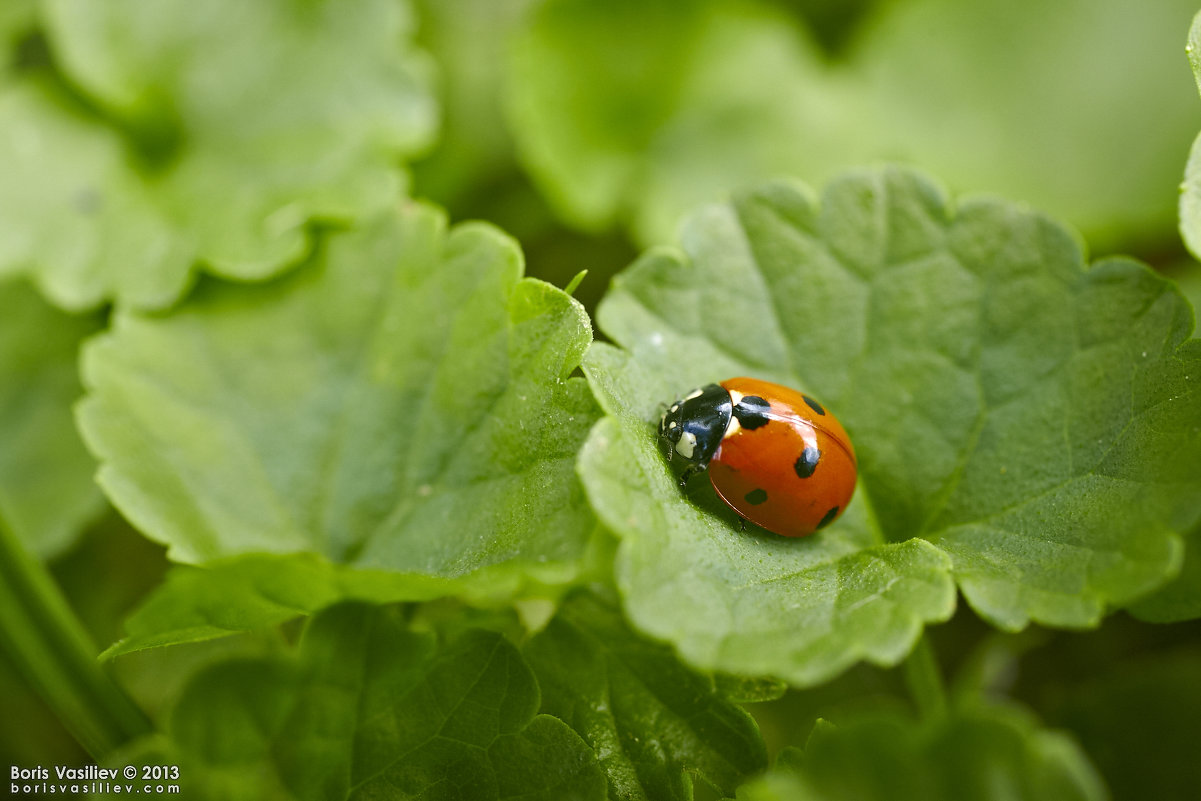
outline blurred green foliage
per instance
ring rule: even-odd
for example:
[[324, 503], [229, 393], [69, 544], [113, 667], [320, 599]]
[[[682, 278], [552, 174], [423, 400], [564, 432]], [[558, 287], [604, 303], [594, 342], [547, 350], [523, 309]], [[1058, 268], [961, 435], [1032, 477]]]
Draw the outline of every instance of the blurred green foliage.
[[1173, 239], [1179, 166], [1200, 120], [1177, 46], [1195, 8], [1188, 0], [1142, 3], [1125, 0], [1062, 3], [932, 0], [863, 4], [855, 22], [827, 12], [833, 4], [799, 3], [794, 10], [818, 20], [844, 44], [824, 53], [803, 20], [768, 2], [597, 2], [554, 0], [540, 5], [515, 47], [510, 95], [514, 129], [524, 162], [566, 219], [592, 230], [622, 224], [645, 244], [671, 241], [680, 217], [699, 202], [764, 178], [788, 173], [820, 186], [844, 167], [882, 160], [912, 162], [937, 173], [957, 193], [989, 192], [1019, 198], [1079, 227], [1101, 248], [1162, 247]]

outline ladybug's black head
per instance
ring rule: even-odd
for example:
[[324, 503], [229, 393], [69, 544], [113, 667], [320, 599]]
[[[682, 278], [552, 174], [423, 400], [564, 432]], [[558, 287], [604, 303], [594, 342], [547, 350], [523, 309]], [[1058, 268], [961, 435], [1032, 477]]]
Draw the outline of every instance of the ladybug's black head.
[[662, 415], [659, 427], [659, 435], [666, 443], [669, 448], [690, 464], [702, 468], [706, 467], [716, 452], [733, 415], [730, 393], [718, 384], [710, 384], [695, 390], [671, 405]]

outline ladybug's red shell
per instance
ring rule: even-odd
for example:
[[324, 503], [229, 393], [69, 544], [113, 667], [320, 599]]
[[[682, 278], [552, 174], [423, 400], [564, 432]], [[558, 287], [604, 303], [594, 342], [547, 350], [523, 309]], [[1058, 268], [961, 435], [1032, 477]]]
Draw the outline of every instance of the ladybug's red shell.
[[734, 415], [707, 467], [712, 484], [721, 499], [744, 518], [781, 536], [804, 537], [829, 524], [844, 511], [855, 489], [857, 470], [855, 454], [845, 430], [833, 415], [814, 399], [788, 387], [751, 378], [732, 378], [719, 385], [730, 393]]

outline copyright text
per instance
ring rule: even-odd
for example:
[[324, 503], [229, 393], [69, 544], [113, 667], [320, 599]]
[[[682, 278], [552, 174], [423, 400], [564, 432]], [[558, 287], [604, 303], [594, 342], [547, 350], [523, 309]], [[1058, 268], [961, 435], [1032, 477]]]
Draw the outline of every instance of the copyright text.
[[172, 765], [128, 765], [122, 768], [103, 768], [95, 765], [77, 766], [38, 766], [29, 767], [12, 766], [10, 773], [12, 796], [79, 795], [101, 796], [108, 795], [172, 795], [180, 793], [179, 780], [180, 776], [179, 767]]

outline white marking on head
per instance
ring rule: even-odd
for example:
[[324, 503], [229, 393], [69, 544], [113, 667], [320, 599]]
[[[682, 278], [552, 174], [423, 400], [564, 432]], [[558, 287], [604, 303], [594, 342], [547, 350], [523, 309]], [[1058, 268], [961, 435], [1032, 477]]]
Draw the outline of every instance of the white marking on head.
[[698, 388], [683, 398], [685, 401], [693, 399], [699, 397], [703, 394], [703, 388]]
[[668, 426], [669, 430], [674, 429], [678, 426], [676, 421], [672, 421]]
[[735, 390], [730, 390], [729, 392], [731, 399], [732, 404], [736, 405], [740, 403], [744, 396], [744, 394]]
[[675, 446], [677, 452], [686, 459], [691, 459], [693, 455], [695, 447], [697, 443], [695, 435], [690, 432], [684, 432]]
[[679, 409], [679, 404], [673, 404], [670, 408], [670, 412], [674, 413], [678, 411]]

